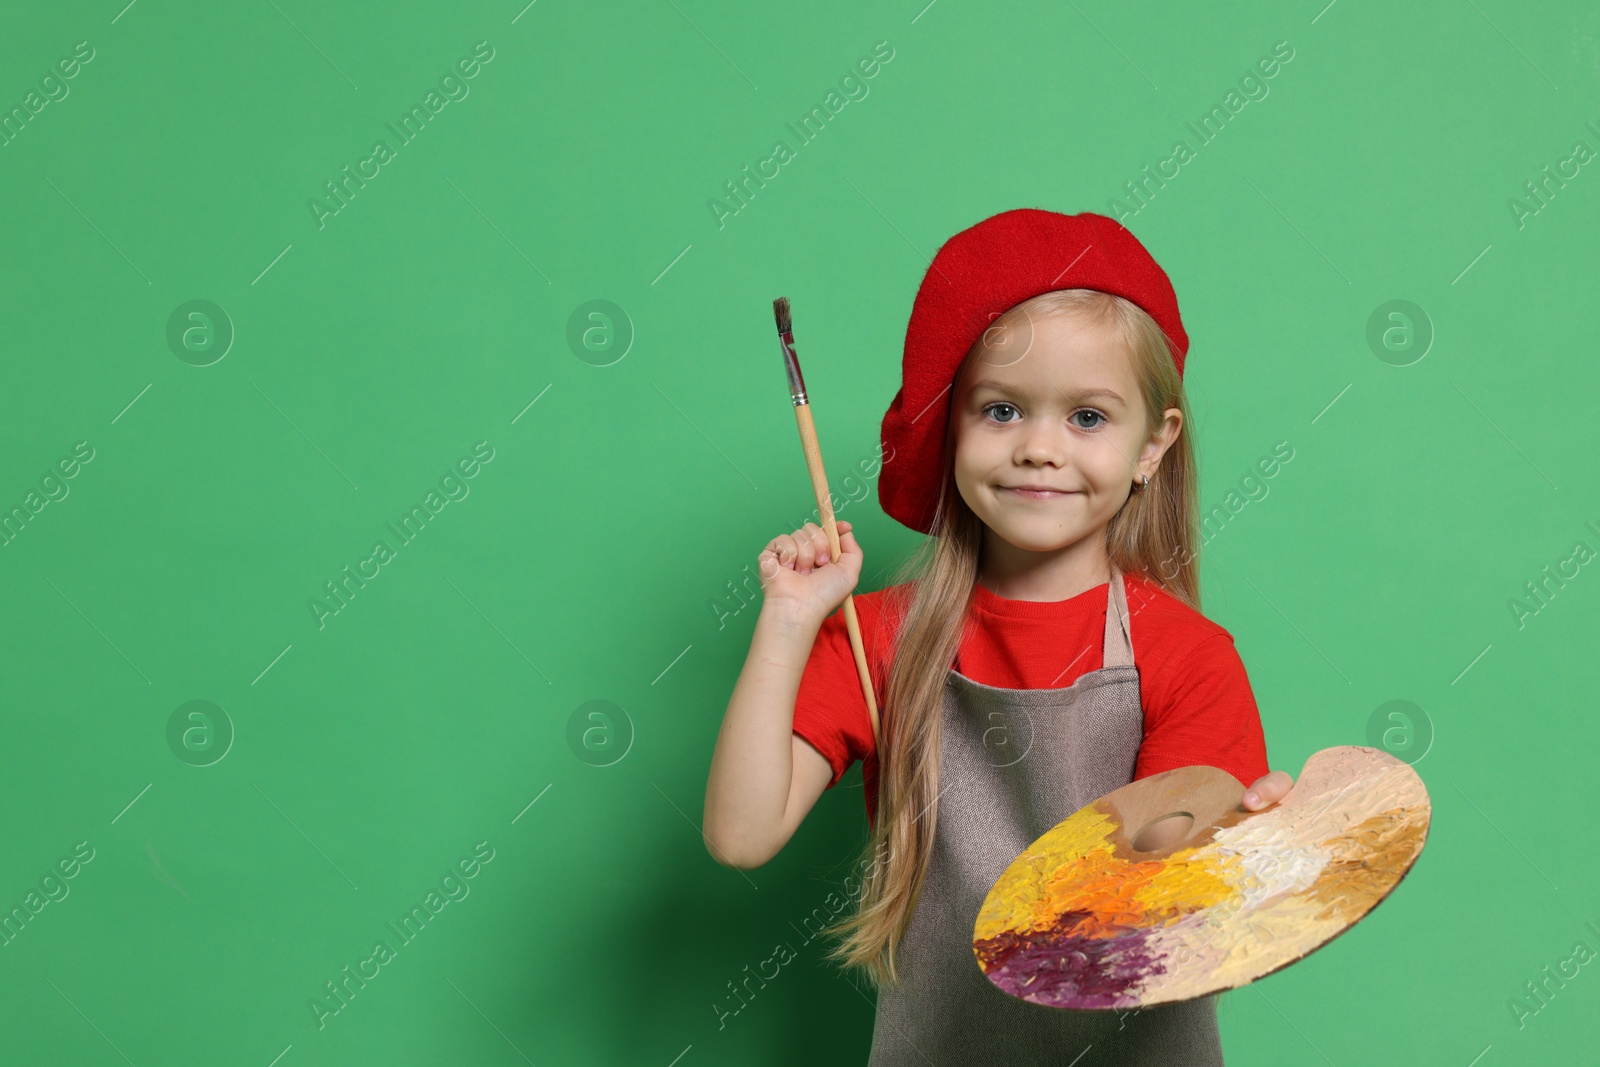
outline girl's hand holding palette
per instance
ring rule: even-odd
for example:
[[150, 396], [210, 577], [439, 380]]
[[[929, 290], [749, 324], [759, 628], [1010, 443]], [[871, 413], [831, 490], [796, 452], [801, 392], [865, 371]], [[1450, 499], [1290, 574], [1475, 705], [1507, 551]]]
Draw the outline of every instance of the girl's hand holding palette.
[[1423, 849], [1432, 810], [1427, 791], [1411, 766], [1375, 748], [1345, 745], [1316, 752], [1281, 803], [1255, 813], [1239, 805], [1244, 789], [1231, 774], [1209, 766], [1184, 767], [1132, 782], [1078, 811], [1038, 839], [1004, 871], [986, 897], [972, 933], [978, 965], [999, 990], [1036, 1004], [1069, 1009], [1129, 1009], [1187, 1000], [1246, 984], [1301, 959], [1360, 920], [1399, 883]]

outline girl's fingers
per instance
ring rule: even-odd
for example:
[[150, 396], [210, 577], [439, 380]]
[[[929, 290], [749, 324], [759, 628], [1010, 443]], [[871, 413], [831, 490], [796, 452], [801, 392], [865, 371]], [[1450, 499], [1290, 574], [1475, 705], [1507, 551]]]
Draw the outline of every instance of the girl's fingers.
[[1292, 788], [1294, 780], [1286, 771], [1271, 771], [1251, 785], [1243, 797], [1243, 805], [1248, 810], [1259, 810], [1280, 801]]
[[818, 526], [814, 532], [815, 557], [816, 565], [821, 566], [831, 561], [831, 547], [825, 530]]
[[[768, 546], [778, 564], [804, 574], [838, 560], [833, 556], [825, 528], [816, 523], [808, 522], [792, 534], [778, 535]], [[841, 555], [849, 551], [860, 551], [853, 539], [852, 524], [846, 521], [836, 521], [835, 528], [840, 537]]]
[[815, 553], [815, 542], [812, 536], [813, 523], [806, 523], [801, 529], [796, 531], [794, 538], [797, 548], [796, 570], [801, 573], [808, 573], [814, 565]]
[[773, 552], [776, 561], [779, 566], [792, 566], [796, 553], [796, 548], [793, 538], [788, 535], [778, 535], [769, 546], [769, 550]]
[[831, 554], [826, 531], [819, 525], [813, 524], [812, 538], [814, 566], [819, 567], [830, 561]]

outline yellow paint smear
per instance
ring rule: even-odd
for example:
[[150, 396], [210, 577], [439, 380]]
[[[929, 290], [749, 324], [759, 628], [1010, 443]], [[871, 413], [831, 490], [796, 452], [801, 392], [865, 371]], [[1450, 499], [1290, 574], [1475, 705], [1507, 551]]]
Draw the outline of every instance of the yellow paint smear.
[[1231, 860], [1205, 855], [1195, 849], [1182, 849], [1159, 861], [1131, 861], [1117, 857], [1106, 839], [1117, 827], [1099, 812], [1085, 812], [1085, 818], [1065, 821], [1022, 857], [998, 881], [975, 925], [975, 939], [993, 938], [1003, 932], [1025, 933], [1055, 928], [1067, 913], [1082, 913], [1064, 932], [1087, 937], [1112, 937], [1132, 929], [1158, 927], [1232, 897], [1235, 883], [1228, 877]]

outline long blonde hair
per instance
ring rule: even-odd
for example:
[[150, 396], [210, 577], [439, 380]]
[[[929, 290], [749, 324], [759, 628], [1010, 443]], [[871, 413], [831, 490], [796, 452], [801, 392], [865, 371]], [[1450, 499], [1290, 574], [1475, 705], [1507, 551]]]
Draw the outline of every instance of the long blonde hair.
[[[858, 910], [825, 932], [844, 936], [828, 957], [843, 966], [863, 968], [875, 985], [900, 982], [895, 953], [913, 912], [932, 850], [937, 819], [940, 708], [947, 673], [959, 649], [979, 567], [984, 525], [962, 498], [953, 480], [954, 431], [947, 427], [942, 461], [944, 476], [931, 533], [895, 573], [889, 615], [901, 617], [886, 693], [875, 824], [857, 865], [865, 871]], [[1183, 412], [1183, 427], [1147, 486], [1133, 493], [1106, 527], [1108, 555], [1121, 571], [1143, 576], [1198, 611], [1198, 501], [1188, 404], [1165, 334], [1144, 310], [1122, 297], [1088, 288], [1044, 292], [1011, 308], [992, 324], [990, 331], [1015, 327], [1043, 315], [1070, 314], [1108, 325], [1132, 355], [1150, 430], [1160, 426], [1166, 408]], [[982, 336], [964, 358], [969, 361], [985, 347]]]

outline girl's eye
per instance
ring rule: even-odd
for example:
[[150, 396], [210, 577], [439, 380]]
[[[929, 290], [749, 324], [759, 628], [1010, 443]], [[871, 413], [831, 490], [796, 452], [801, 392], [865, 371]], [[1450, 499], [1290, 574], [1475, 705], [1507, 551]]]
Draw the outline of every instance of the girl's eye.
[[[1013, 405], [1007, 402], [996, 402], [986, 406], [982, 412], [998, 424], [1005, 425], [1013, 424], [1020, 416], [1020, 411]], [[1106, 416], [1097, 410], [1089, 408], [1080, 409], [1069, 416], [1069, 420], [1084, 417], [1093, 420], [1086, 424], [1082, 422], [1073, 423], [1077, 428], [1085, 430], [1096, 430], [1101, 428], [1106, 421]], [[1016, 414], [1017, 418], [1000, 417], [999, 412], [1011, 412]]]

